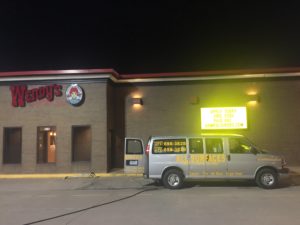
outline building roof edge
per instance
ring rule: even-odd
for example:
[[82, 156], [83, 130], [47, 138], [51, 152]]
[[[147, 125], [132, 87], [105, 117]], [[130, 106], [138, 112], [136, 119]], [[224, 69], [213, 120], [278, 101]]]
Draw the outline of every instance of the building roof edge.
[[0, 81], [7, 80], [25, 80], [23, 81], [30, 80], [57, 79], [69, 79], [78, 78], [82, 79], [99, 78], [108, 78], [117, 83], [130, 83], [151, 82], [174, 81], [210, 80], [235, 79], [282, 77], [300, 77], [300, 67], [289, 67], [287, 68], [278, 68], [256, 69], [227, 70], [214, 70], [190, 72], [180, 72], [158, 73], [130, 74], [119, 74], [113, 69], [82, 69], [60, 70], [45, 70], [0, 72]]
[[0, 78], [5, 77], [25, 77], [32, 76], [32, 77], [36, 76], [40, 76], [59, 75], [75, 75], [90, 74], [110, 74], [114, 76], [114, 77], [118, 79], [120, 75], [114, 70], [112, 69], [71, 69], [67, 70], [42, 70], [22, 71], [12, 71], [0, 72]]
[[245, 75], [277, 74], [281, 74], [300, 73], [300, 67], [289, 67], [285, 68], [277, 68], [255, 69], [249, 69], [227, 70], [207, 70], [203, 71], [187, 72], [178, 72], [158, 73], [154, 73], [132, 74], [121, 74], [120, 77], [122, 79], [130, 79], [161, 78], [165, 78], [186, 77], [202, 77], [217, 76], [219, 77], [224, 76]]

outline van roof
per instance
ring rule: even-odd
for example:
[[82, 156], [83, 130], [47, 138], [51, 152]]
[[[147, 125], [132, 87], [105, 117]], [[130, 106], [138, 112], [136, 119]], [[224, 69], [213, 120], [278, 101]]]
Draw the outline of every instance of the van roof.
[[165, 136], [151, 136], [150, 139], [166, 139], [171, 138], [169, 139], [180, 138], [188, 138], [205, 137], [244, 137], [243, 135], [237, 134], [229, 134], [213, 133], [200, 133], [202, 134], [187, 135]]

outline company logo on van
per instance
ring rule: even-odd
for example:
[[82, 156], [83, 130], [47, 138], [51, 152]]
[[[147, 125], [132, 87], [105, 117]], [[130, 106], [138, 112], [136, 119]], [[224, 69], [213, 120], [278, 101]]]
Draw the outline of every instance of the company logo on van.
[[77, 84], [72, 84], [67, 88], [66, 93], [66, 98], [69, 103], [74, 106], [78, 106], [82, 104], [84, 99], [84, 93], [82, 88]]

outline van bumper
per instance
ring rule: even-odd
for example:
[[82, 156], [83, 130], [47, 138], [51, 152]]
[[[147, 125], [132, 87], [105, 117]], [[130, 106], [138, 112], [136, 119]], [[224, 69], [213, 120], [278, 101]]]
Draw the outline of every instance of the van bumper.
[[290, 169], [288, 168], [283, 168], [278, 170], [279, 178], [282, 179], [289, 178], [290, 174]]

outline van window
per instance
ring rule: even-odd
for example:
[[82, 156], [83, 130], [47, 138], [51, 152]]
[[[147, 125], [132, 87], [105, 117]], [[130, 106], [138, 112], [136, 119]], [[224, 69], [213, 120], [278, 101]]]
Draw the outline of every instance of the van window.
[[202, 154], [203, 152], [203, 142], [202, 138], [193, 138], [189, 139], [189, 150], [191, 154]]
[[126, 145], [126, 154], [143, 154], [143, 146], [141, 141], [140, 140], [132, 139], [128, 139], [126, 143], [127, 147]]
[[223, 152], [223, 148], [222, 139], [216, 138], [208, 138], [205, 140], [206, 144], [206, 153], [209, 154], [222, 154]]
[[251, 153], [251, 149], [252, 147], [250, 143], [245, 139], [241, 138], [230, 138], [229, 141], [229, 145], [230, 153], [234, 154], [238, 154]]
[[186, 140], [184, 139], [162, 139], [158, 140], [154, 140], [153, 145], [153, 154], [182, 154], [186, 153]]

